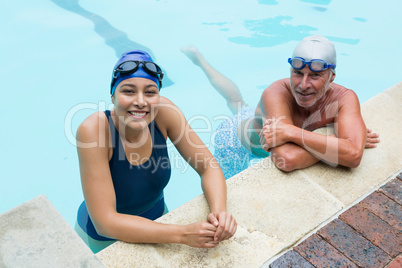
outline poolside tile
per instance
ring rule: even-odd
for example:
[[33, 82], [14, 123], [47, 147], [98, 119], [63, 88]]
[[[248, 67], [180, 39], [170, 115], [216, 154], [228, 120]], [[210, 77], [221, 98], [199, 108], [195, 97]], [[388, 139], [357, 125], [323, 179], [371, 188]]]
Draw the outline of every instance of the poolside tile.
[[369, 210], [374, 214], [398, 230], [402, 232], [402, 206], [392, 200], [383, 194], [377, 191], [375, 191], [367, 197], [360, 202], [361, 205]]
[[324, 221], [330, 218], [342, 209], [342, 205], [335, 199], [316, 184], [308, 180], [299, 172], [286, 173], [279, 170], [273, 165], [270, 158], [267, 158], [262, 161], [251, 168], [228, 180], [228, 209], [233, 214], [240, 225], [247, 227], [249, 231], [257, 230], [262, 232], [269, 236], [273, 235], [280, 238], [286, 244], [294, 243], [315, 228]]
[[0, 267], [104, 267], [104, 266], [62, 216], [47, 198], [43, 194], [6, 212], [0, 214]]
[[306, 268], [313, 268], [315, 267], [295, 251], [292, 250], [287, 252], [279, 258], [272, 263], [269, 267], [270, 268], [291, 268], [295, 267]]
[[358, 267], [353, 263], [330, 244], [321, 237], [316, 234], [314, 234], [308, 238], [300, 244], [293, 249], [316, 267]]
[[389, 182], [385, 185], [380, 188], [379, 191], [387, 196], [399, 204], [402, 205], [402, 181], [396, 178]]
[[342, 253], [358, 265], [362, 267], [371, 267], [375, 268], [382, 267], [392, 259], [382, 250], [363, 237], [351, 227], [341, 220], [335, 219], [317, 232], [322, 237]]
[[[98, 258], [108, 267], [135, 267], [147, 264], [157, 263], [162, 267], [222, 267], [226, 266], [233, 267], [259, 267], [266, 261], [267, 257], [275, 254], [283, 248], [285, 243], [277, 238], [274, 233], [267, 235], [257, 230], [250, 230], [250, 228], [242, 226], [238, 220], [238, 227], [235, 236], [228, 240], [223, 242], [217, 247], [213, 249], [192, 248], [186, 245], [178, 244], [134, 244], [119, 242], [113, 244], [97, 254]], [[205, 221], [209, 211], [208, 205], [203, 194], [178, 207], [155, 221], [168, 224], [178, 224], [182, 225], [200, 221]]]
[[103, 263], [107, 267], [201, 267], [261, 267], [269, 256], [274, 254], [281, 249], [275, 246], [279, 244], [276, 240], [257, 231], [250, 233], [244, 228], [239, 225], [235, 236], [228, 240], [223, 242], [217, 247], [212, 249], [198, 248], [193, 248], [186, 245], [178, 244], [133, 244], [121, 242], [115, 243], [96, 254]]
[[375, 245], [382, 249], [392, 257], [396, 257], [401, 253], [402, 241], [402, 237], [398, 231], [382, 220], [360, 205], [356, 205], [340, 215], [339, 218], [345, 222], [352, 227]]

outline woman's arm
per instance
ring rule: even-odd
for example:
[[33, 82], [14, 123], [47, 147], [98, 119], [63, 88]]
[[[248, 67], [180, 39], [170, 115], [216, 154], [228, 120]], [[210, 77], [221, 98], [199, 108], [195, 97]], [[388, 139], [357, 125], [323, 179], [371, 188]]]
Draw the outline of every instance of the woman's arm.
[[77, 131], [77, 146], [80, 168], [82, 186], [85, 199], [89, 214], [97, 231], [100, 235], [128, 242], [139, 243], [182, 243], [190, 246], [197, 247], [211, 248], [217, 246], [212, 242], [217, 228], [213, 225], [207, 222], [200, 222], [187, 225], [169, 225], [155, 222], [141, 217], [118, 213], [116, 210], [116, 202], [114, 189], [109, 168], [109, 126], [106, 116], [100, 112], [92, 115], [83, 122], [79, 127]]
[[167, 135], [176, 147], [179, 152], [183, 157], [197, 172], [200, 176], [202, 181], [202, 188], [210, 208], [211, 213], [207, 217], [208, 221], [218, 228], [214, 238], [214, 242], [220, 242], [233, 236], [237, 228], [237, 224], [232, 215], [226, 212], [226, 183], [222, 172], [217, 162], [208, 149], [188, 123], [184, 116], [181, 112], [173, 103], [166, 99], [160, 103], [158, 118], [158, 127], [161, 123], [166, 127]]

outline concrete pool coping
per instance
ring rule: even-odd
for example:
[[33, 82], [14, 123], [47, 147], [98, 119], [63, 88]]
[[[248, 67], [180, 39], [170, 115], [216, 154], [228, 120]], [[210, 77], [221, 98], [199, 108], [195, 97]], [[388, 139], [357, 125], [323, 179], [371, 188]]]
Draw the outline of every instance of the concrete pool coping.
[[[289, 249], [318, 227], [358, 200], [383, 184], [402, 168], [402, 158], [397, 156], [402, 149], [402, 144], [399, 140], [402, 118], [402, 81], [362, 104], [362, 113], [367, 126], [380, 134], [381, 143], [374, 149], [366, 149], [360, 167], [353, 169], [333, 167], [320, 162], [308, 169], [285, 173], [276, 169], [269, 158], [265, 159], [239, 174], [227, 180], [228, 190], [228, 211], [234, 215], [238, 223], [238, 229], [235, 236], [214, 249], [199, 249], [177, 244], [133, 244], [117, 242], [95, 255], [108, 267], [125, 267], [129, 266], [166, 267], [260, 267], [279, 254]], [[200, 195], [192, 200], [157, 220], [164, 223], [183, 224], [204, 220], [209, 210], [204, 196]]]
[[104, 267], [99, 260], [46, 197], [47, 196], [41, 195], [10, 210], [0, 214], [0, 267], [87, 267]]
[[[298, 245], [301, 241], [305, 241], [325, 224], [337, 220], [338, 216], [383, 185], [390, 182], [402, 169], [402, 159], [399, 154], [402, 149], [402, 143], [398, 140], [401, 131], [402, 113], [402, 81], [366, 102], [362, 106], [362, 113], [367, 126], [380, 134], [381, 142], [376, 149], [366, 149], [360, 166], [355, 169], [332, 167], [323, 163], [319, 163], [307, 169], [288, 173], [281, 172], [274, 166], [269, 158], [265, 159], [227, 181], [228, 189], [228, 211], [234, 215], [238, 223], [238, 230], [234, 237], [222, 243], [216, 249], [201, 249], [175, 244], [133, 244], [117, 242], [94, 255], [45, 197], [39, 197], [0, 215], [0, 266], [14, 267], [17, 261], [21, 267], [75, 267], [79, 266], [90, 267], [259, 267], [267, 267]], [[208, 206], [202, 194], [187, 203], [156, 220], [163, 223], [184, 224], [204, 220], [208, 212]]]

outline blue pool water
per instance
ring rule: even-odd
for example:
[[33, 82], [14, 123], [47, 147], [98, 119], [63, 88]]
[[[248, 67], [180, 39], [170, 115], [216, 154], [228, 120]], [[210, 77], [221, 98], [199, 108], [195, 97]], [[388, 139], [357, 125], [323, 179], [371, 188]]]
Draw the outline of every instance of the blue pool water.
[[[168, 75], [161, 93], [176, 103], [207, 145], [213, 150], [211, 139], [222, 115], [227, 116], [230, 112], [222, 98], [216, 93], [198, 67], [194, 66], [179, 48], [193, 43], [215, 67], [234, 81], [240, 88], [247, 103], [255, 106], [263, 89], [272, 82], [289, 74], [287, 59], [298, 41], [311, 34], [322, 34], [334, 42], [338, 53], [338, 62], [336, 82], [356, 91], [361, 101], [365, 101], [400, 81], [402, 72], [400, 47], [402, 43], [400, 11], [402, 7], [400, 0], [367, 1], [327, 0], [221, 0], [188, 1], [180, 0], [140, 0], [100, 1], [47, 0], [27, 1], [2, 0], [0, 4], [0, 46], [1, 90], [3, 98], [0, 138], [0, 213], [44, 193], [72, 226], [75, 221], [77, 207], [83, 199], [81, 190], [74, 136], [77, 127], [82, 120], [93, 112], [110, 108], [109, 86], [112, 67], [120, 54], [128, 49], [141, 48], [149, 50]], [[201, 190], [199, 177], [180, 157], [172, 147], [170, 153], [173, 169], [171, 182], [165, 192], [167, 203], [171, 210], [200, 194]]]

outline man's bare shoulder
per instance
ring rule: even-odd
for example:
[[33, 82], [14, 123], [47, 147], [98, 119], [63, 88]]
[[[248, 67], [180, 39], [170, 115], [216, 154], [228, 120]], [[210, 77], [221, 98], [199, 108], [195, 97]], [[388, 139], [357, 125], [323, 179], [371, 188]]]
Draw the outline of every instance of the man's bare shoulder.
[[269, 87], [265, 89], [261, 96], [259, 103], [256, 110], [256, 115], [260, 115], [265, 114], [266, 116], [271, 115], [278, 115], [287, 114], [294, 108], [295, 102], [292, 94], [290, 88], [290, 81], [289, 77], [284, 79], [278, 80], [272, 83]]
[[351, 89], [345, 87], [341, 85], [334, 83], [332, 83], [331, 86], [333, 90], [333, 94], [332, 98], [335, 100], [342, 100], [355, 99], [357, 98], [357, 94]]
[[290, 85], [290, 80], [289, 78], [285, 78], [276, 81], [271, 84], [266, 88], [262, 94], [262, 99], [267, 98], [278, 97], [282, 98], [286, 96], [291, 96]]
[[289, 78], [285, 78], [276, 81], [270, 84], [264, 91], [265, 92], [276, 92], [290, 89], [290, 80]]
[[331, 83], [331, 87], [335, 90], [343, 93], [344, 92], [354, 92], [353, 90], [341, 85], [335, 83]]

